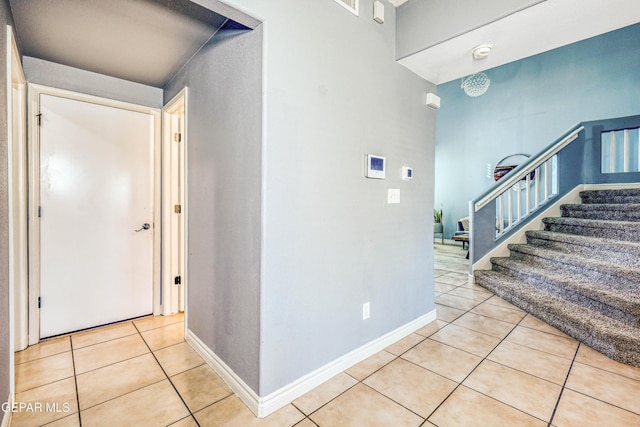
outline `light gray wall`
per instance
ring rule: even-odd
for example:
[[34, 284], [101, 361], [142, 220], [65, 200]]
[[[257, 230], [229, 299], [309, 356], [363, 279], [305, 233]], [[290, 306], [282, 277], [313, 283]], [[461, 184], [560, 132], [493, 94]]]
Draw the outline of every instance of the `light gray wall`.
[[[433, 168], [435, 112], [423, 105], [425, 94], [435, 88], [395, 62], [395, 9], [385, 0], [386, 21], [382, 26], [372, 20], [373, 0], [360, 1], [361, 14], [358, 18], [333, 1], [232, 0], [228, 3], [265, 20], [265, 103], [263, 231], [260, 343], [260, 396], [264, 396], [434, 309], [432, 233]], [[367, 152], [387, 156], [387, 180], [370, 180], [363, 177], [364, 156]], [[387, 205], [387, 188], [401, 189], [401, 204]], [[401, 166], [413, 166], [415, 178], [411, 183], [400, 180]], [[362, 321], [362, 304], [371, 303], [371, 319]]]
[[545, 0], [456, 0], [452, 1], [438, 0], [410, 0], [398, 9], [397, 49], [396, 57], [400, 59], [490, 23]]
[[187, 85], [188, 89], [187, 177], [188, 181], [188, 272], [187, 279], [188, 301], [188, 328], [199, 338], [257, 393], [258, 388], [260, 304], [261, 189], [262, 129], [262, 27], [250, 32], [229, 30], [223, 27], [210, 42], [167, 86], [165, 96], [167, 102]]
[[157, 108], [162, 108], [163, 94], [162, 89], [88, 71], [59, 64], [36, 58], [24, 56], [23, 65], [26, 78], [28, 82], [105, 98]]
[[[7, 74], [3, 71], [0, 75], [0, 350], [0, 402], [6, 402], [10, 389], [10, 355], [9, 351], [10, 345], [9, 288], [9, 247], [8, 232], [9, 228], [8, 219], [9, 212], [8, 207], [8, 145], [7, 122]], [[7, 43], [6, 36], [6, 24], [13, 25], [12, 17], [7, 0], [1, 0], [0, 5], [0, 53], [0, 70], [6, 70], [6, 47]], [[5, 413], [0, 410], [0, 421]]]

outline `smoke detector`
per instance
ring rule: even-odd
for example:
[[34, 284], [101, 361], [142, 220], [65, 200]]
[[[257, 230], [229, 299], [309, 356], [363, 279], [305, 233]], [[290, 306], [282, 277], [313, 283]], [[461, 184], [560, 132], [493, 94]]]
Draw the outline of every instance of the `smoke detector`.
[[481, 60], [487, 58], [489, 55], [493, 47], [493, 44], [482, 44], [473, 48], [472, 51], [473, 58], [477, 60]]

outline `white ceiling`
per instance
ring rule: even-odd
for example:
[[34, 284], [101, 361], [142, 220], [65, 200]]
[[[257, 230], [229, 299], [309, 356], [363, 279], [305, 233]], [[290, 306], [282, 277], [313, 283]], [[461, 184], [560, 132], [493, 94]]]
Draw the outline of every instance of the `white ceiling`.
[[[548, 0], [479, 28], [399, 60], [400, 63], [427, 80], [436, 84], [440, 84], [498, 66], [640, 22], [640, 0]], [[483, 60], [474, 60], [471, 53], [472, 48], [483, 43], [492, 43], [494, 47], [489, 57]]]
[[23, 55], [29, 56], [156, 87], [164, 87], [169, 80], [210, 38], [228, 19], [188, 0], [10, 0], [17, 38]]

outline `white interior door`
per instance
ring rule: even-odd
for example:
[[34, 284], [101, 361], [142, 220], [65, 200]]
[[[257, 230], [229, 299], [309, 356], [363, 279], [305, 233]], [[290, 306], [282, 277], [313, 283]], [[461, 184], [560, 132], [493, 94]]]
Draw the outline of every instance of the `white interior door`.
[[153, 211], [154, 117], [149, 114], [55, 96], [40, 94], [40, 155], [40, 337], [46, 337], [153, 313]]

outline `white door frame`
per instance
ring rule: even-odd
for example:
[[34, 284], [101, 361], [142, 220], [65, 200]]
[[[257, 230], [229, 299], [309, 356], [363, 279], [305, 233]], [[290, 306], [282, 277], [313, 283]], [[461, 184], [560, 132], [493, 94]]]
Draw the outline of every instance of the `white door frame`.
[[10, 323], [9, 327], [10, 347], [10, 394], [15, 395], [15, 366], [14, 353], [27, 347], [28, 339], [28, 306], [27, 302], [28, 282], [27, 255], [27, 188], [26, 115], [26, 83], [12, 27], [6, 25], [6, 36], [7, 115], [8, 166], [9, 248], [9, 305]]
[[[188, 211], [186, 207], [186, 145], [188, 140], [187, 135], [187, 106], [188, 88], [186, 87], [163, 107], [163, 144], [162, 148], [163, 168], [162, 180], [163, 190], [162, 198], [163, 202], [162, 243], [162, 293], [163, 297], [162, 314], [168, 315], [183, 311], [185, 307], [187, 277], [186, 272], [186, 241], [187, 237], [186, 224], [186, 216]], [[176, 180], [182, 184], [181, 211], [178, 218], [178, 228], [182, 239], [175, 239], [175, 231], [171, 219], [176, 214], [174, 208], [176, 195], [171, 191]], [[182, 286], [180, 292], [175, 292], [175, 272], [171, 270], [176, 258], [182, 260], [182, 268], [180, 272]], [[179, 142], [175, 141], [176, 128], [175, 124], [177, 116], [182, 119], [182, 134]], [[179, 159], [180, 164], [177, 169], [173, 167], [173, 144], [179, 144], [177, 148], [180, 152]]]
[[148, 114], [154, 116], [154, 181], [153, 198], [154, 202], [153, 217], [153, 309], [154, 315], [160, 314], [160, 266], [161, 232], [160, 200], [161, 192], [160, 144], [161, 138], [161, 115], [159, 109], [79, 93], [35, 84], [28, 84], [28, 107], [29, 117], [28, 121], [29, 137], [29, 225], [29, 345], [38, 343], [40, 336], [40, 314], [38, 306], [38, 299], [40, 295], [40, 222], [38, 218], [40, 194], [39, 123], [39, 107], [40, 95], [44, 94], [59, 97]]

